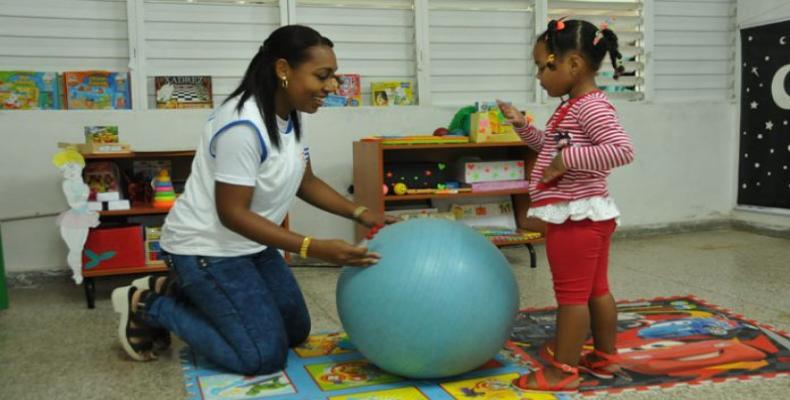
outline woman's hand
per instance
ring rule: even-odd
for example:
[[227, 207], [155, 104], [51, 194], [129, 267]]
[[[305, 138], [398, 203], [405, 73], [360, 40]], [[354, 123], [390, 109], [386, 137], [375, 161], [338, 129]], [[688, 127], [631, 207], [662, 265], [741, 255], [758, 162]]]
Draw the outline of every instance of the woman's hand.
[[503, 102], [500, 100], [496, 100], [498, 106], [501, 111], [509, 124], [518, 129], [521, 129], [528, 125], [528, 121], [524, 114], [512, 105], [513, 104]]
[[374, 212], [370, 210], [366, 210], [357, 218], [357, 222], [364, 226], [368, 228], [372, 228], [375, 226], [380, 226], [387, 225], [401, 221], [402, 220], [398, 217], [381, 213]]
[[342, 240], [318, 240], [314, 239], [311, 243], [308, 249], [308, 255], [336, 265], [345, 266], [352, 266], [363, 267], [372, 265], [378, 262], [380, 255], [372, 252], [368, 252], [367, 247], [352, 245]]

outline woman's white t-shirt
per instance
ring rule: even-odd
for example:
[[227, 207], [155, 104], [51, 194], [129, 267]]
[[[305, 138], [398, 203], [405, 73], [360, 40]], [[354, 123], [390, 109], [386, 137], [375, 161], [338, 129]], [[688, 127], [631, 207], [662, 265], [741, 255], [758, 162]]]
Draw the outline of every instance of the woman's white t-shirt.
[[186, 183], [184, 193], [180, 195], [168, 215], [162, 230], [160, 245], [164, 250], [173, 254], [229, 257], [252, 254], [264, 250], [266, 246], [248, 239], [226, 228], [219, 220], [215, 202], [215, 181], [237, 185], [254, 187], [250, 210], [277, 224], [281, 224], [296, 197], [308, 159], [308, 151], [304, 144], [305, 135], [302, 130], [301, 141], [297, 141], [291, 122], [277, 117], [280, 144], [278, 149], [271, 145], [262, 117], [253, 98], [247, 99], [240, 113], [236, 111], [237, 97], [218, 107], [207, 122], [192, 164], [191, 173]]

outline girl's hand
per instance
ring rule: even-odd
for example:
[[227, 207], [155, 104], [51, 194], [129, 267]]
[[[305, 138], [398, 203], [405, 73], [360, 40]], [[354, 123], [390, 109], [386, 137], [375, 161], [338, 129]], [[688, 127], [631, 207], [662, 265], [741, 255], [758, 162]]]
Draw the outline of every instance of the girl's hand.
[[375, 212], [367, 210], [361, 214], [357, 220], [357, 222], [366, 227], [371, 228], [378, 225], [387, 225], [401, 221], [401, 218], [398, 217]]
[[337, 265], [363, 267], [372, 265], [378, 262], [380, 256], [378, 253], [368, 252], [367, 247], [352, 245], [342, 240], [314, 240], [311, 243], [308, 249], [308, 255], [328, 262]]
[[559, 152], [552, 161], [545, 169], [542, 178], [540, 182], [546, 184], [558, 178], [565, 173], [568, 169], [563, 160], [562, 156], [562, 152]]
[[496, 101], [499, 108], [505, 117], [508, 123], [512, 125], [517, 129], [521, 129], [528, 125], [528, 121], [526, 117], [520, 111], [510, 104], [497, 99]]

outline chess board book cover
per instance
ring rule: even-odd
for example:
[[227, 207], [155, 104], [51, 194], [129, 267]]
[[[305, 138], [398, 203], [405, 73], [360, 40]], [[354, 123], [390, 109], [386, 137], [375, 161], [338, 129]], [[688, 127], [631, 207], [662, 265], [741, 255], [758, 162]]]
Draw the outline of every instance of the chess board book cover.
[[206, 108], [213, 108], [212, 80], [210, 76], [155, 76], [154, 82], [156, 97], [156, 108], [161, 109]]

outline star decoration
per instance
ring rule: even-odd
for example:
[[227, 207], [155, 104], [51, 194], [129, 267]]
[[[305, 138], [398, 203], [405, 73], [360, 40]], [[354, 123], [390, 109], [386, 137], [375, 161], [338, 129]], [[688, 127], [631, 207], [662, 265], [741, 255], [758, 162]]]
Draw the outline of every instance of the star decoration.
[[765, 124], [766, 131], [767, 130], [772, 130], [773, 126], [773, 122], [771, 121], [767, 121]]
[[751, 69], [751, 73], [754, 74], [754, 75], [759, 77], [758, 68], [759, 67], [752, 67]]
[[752, 101], [750, 104], [751, 109], [757, 109], [759, 103], [755, 101]]

